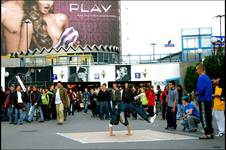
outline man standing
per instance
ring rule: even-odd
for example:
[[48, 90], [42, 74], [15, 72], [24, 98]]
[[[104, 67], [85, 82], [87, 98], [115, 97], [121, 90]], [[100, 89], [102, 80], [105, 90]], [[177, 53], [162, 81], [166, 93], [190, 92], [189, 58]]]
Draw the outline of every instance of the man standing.
[[[14, 101], [13, 105], [15, 109], [14, 120], [15, 118], [14, 123], [15, 125], [19, 123], [21, 126], [23, 123], [23, 121], [26, 115], [26, 108], [24, 102], [24, 93], [21, 92], [21, 88], [19, 84], [16, 89], [15, 95], [14, 97]], [[20, 116], [19, 118], [18, 120], [18, 116]]]
[[87, 114], [88, 110], [88, 106], [90, 101], [90, 96], [92, 95], [88, 92], [88, 88], [85, 88], [85, 91], [82, 96], [83, 96], [84, 109], [84, 113]]
[[196, 71], [199, 76], [197, 84], [197, 92], [199, 105], [200, 115], [201, 122], [204, 129], [205, 135], [199, 138], [200, 139], [212, 139], [213, 137], [212, 117], [212, 99], [213, 101], [212, 92], [212, 83], [210, 79], [205, 73], [205, 69], [204, 65], [200, 64], [199, 63], [196, 67]]
[[177, 126], [176, 121], [177, 107], [176, 107], [178, 99], [178, 93], [176, 88], [175, 87], [175, 81], [170, 81], [169, 84], [169, 88], [167, 100], [167, 110], [166, 114], [167, 126], [165, 129], [171, 128], [176, 129]]
[[58, 125], [62, 125], [64, 121], [65, 119], [66, 121], [66, 113], [68, 112], [65, 112], [65, 108], [69, 107], [68, 106], [68, 101], [67, 90], [64, 88], [63, 87], [60, 81], [58, 81], [57, 84], [56, 90], [54, 91], [52, 101], [55, 101], [56, 107], [57, 119]]
[[106, 84], [104, 83], [101, 88], [101, 89], [98, 94], [98, 98], [100, 106], [100, 115], [99, 115], [101, 120], [102, 120], [104, 119], [104, 115], [105, 113], [105, 118], [107, 121], [109, 118], [109, 104], [108, 104], [110, 100], [110, 95], [106, 88]]
[[15, 110], [14, 105], [14, 101], [15, 97], [14, 99], [15, 96], [14, 91], [15, 93], [14, 88], [14, 87], [12, 84], [10, 87], [10, 91], [8, 95], [9, 106], [8, 109], [7, 113], [9, 118], [9, 123], [12, 124], [13, 124], [14, 120], [14, 111], [15, 113], [14, 108]]

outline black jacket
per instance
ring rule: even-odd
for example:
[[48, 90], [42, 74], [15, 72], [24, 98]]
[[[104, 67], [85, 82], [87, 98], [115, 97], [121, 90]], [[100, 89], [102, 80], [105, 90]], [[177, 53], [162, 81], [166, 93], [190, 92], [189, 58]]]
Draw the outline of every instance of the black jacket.
[[17, 92], [14, 92], [14, 97], [13, 102], [14, 108], [19, 108], [20, 109], [25, 107], [24, 100], [24, 94], [25, 93], [21, 92], [22, 98], [22, 103], [18, 103], [18, 97]]
[[103, 101], [110, 101], [111, 96], [110, 95], [109, 91], [105, 90], [107, 91], [100, 90], [98, 94], [98, 99], [100, 102]]

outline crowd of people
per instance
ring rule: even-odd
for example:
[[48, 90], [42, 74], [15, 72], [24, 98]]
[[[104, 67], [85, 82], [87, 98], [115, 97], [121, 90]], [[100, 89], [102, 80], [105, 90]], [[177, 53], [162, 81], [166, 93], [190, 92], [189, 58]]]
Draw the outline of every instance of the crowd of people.
[[[178, 123], [183, 126], [183, 131], [196, 132], [200, 123], [202, 124], [205, 135], [199, 139], [213, 139], [212, 115], [215, 117], [218, 129], [216, 136], [223, 136], [225, 133], [225, 127], [224, 100], [221, 99], [222, 89], [219, 83], [219, 79], [211, 81], [207, 75], [205, 75], [205, 69], [203, 65], [198, 65], [195, 70], [199, 75], [199, 77], [196, 90], [189, 94], [185, 91], [181, 85], [176, 85], [174, 81], [169, 81], [169, 82], [162, 91], [159, 85], [155, 88], [151, 85], [144, 87], [140, 87], [126, 83], [122, 86], [118, 86], [118, 84], [113, 84], [112, 88], [107, 88], [107, 84], [103, 84], [99, 87], [91, 88], [84, 88], [84, 91], [75, 91], [74, 89], [64, 88], [60, 81], [54, 86], [54, 84], [48, 88], [38, 88], [35, 86], [28, 86], [25, 91], [22, 90], [20, 85], [11, 85], [6, 92], [1, 91], [1, 106], [3, 111], [1, 113], [7, 115], [10, 124], [21, 125], [25, 122], [31, 123], [32, 121], [39, 120], [40, 123], [50, 120], [57, 120], [57, 124], [62, 125], [66, 120], [68, 115], [73, 115], [77, 112], [82, 112], [86, 115], [90, 110], [92, 117], [97, 118], [98, 116], [100, 120], [110, 120], [109, 129], [111, 135], [113, 135], [111, 126], [116, 125], [120, 122], [128, 128], [128, 134], [131, 135], [131, 130], [127, 118], [131, 117], [131, 119], [136, 120], [139, 114], [145, 121], [153, 123], [157, 115], [161, 120], [166, 120], [166, 129], [177, 129]], [[212, 101], [213, 103], [213, 110], [212, 107]]]

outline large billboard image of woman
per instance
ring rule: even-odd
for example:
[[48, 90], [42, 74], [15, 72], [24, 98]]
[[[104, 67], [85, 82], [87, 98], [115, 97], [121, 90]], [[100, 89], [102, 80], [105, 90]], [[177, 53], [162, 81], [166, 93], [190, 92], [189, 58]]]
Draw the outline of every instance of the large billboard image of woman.
[[1, 54], [3, 55], [16, 52], [25, 52], [30, 49], [33, 50], [36, 48], [40, 49], [44, 48], [49, 49], [53, 48], [57, 50], [62, 46], [66, 49], [70, 46], [83, 45], [81, 46], [90, 45], [88, 46], [97, 45], [109, 45], [119, 47], [120, 43], [119, 28], [119, 2], [115, 1], [81, 1], [69, 0], [65, 1], [41, 0], [23, 0], [19, 1], [13, 0], [1, 0], [1, 36], [3, 40], [1, 43]]

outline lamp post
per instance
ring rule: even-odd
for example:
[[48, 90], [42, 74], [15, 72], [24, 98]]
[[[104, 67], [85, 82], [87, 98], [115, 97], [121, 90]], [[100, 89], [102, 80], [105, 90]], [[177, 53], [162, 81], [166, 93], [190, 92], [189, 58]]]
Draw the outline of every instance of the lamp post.
[[215, 18], [219, 18], [220, 20], [220, 37], [222, 35], [221, 30], [221, 21], [222, 17], [225, 17], [225, 15], [219, 15], [215, 16]]
[[216, 47], [215, 46], [218, 39], [216, 37], [212, 37], [211, 40], [211, 42], [213, 46], [213, 55], [215, 55], [216, 51]]
[[199, 58], [199, 62], [203, 61], [202, 60], [201, 56], [202, 52], [202, 49], [198, 49], [197, 51]]
[[26, 26], [26, 35], [27, 47], [27, 52], [28, 50], [28, 46], [29, 48], [28, 44], [29, 46], [28, 41], [28, 24], [32, 22], [28, 19], [25, 20]]
[[151, 43], [150, 45], [154, 46], [153, 47], [153, 60], [155, 60], [155, 47], [156, 43]]

